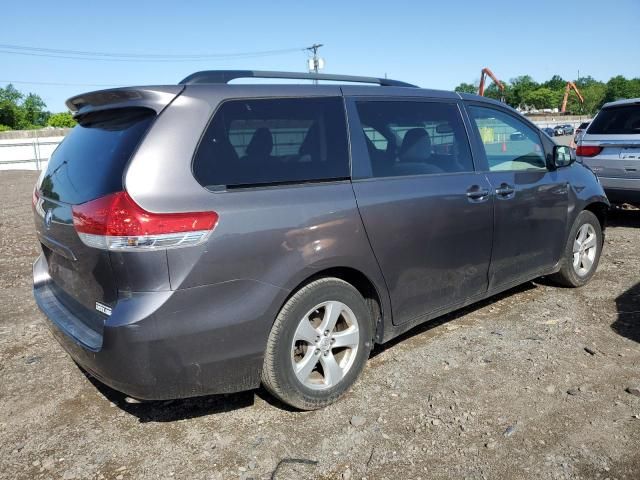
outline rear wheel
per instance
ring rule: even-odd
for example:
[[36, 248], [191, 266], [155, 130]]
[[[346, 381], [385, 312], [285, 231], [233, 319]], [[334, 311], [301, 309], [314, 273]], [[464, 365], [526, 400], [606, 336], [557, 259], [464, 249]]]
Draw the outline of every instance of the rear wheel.
[[564, 286], [573, 287], [579, 287], [585, 285], [595, 273], [599, 260], [603, 243], [603, 238], [600, 224], [596, 216], [592, 212], [584, 210], [578, 216], [571, 230], [564, 252], [560, 271], [550, 277], [554, 281]]
[[262, 376], [263, 385], [275, 396], [291, 406], [305, 410], [317, 409], [334, 402], [355, 382], [363, 368], [369, 355], [372, 344], [371, 314], [363, 297], [351, 284], [336, 278], [324, 278], [312, 282], [303, 287], [286, 302], [273, 325], [268, 341]]

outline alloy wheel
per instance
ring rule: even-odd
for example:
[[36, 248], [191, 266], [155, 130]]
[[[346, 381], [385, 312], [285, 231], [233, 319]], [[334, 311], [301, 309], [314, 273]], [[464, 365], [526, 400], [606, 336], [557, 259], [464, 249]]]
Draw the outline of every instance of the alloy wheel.
[[356, 357], [359, 346], [360, 334], [357, 318], [349, 307], [342, 302], [334, 301], [328, 301], [320, 304], [311, 309], [300, 321], [294, 335], [291, 352], [291, 360], [293, 369], [299, 381], [307, 387], [316, 390], [321, 390], [331, 388], [341, 381], [351, 368]]

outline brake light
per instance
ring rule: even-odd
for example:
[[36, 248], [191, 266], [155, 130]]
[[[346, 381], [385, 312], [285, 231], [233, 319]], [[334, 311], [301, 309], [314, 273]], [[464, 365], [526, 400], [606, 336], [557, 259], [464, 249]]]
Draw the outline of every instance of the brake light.
[[35, 208], [38, 202], [39, 198], [39, 194], [37, 189], [37, 185], [33, 187], [35, 188], [34, 189], [32, 193], [32, 206]]
[[74, 226], [84, 244], [92, 247], [110, 250], [160, 249], [196, 245], [205, 241], [218, 222], [217, 212], [163, 213], [154, 213], [146, 211], [134, 202], [127, 192], [117, 192], [100, 198], [72, 207]]
[[588, 157], [592, 157], [598, 155], [603, 149], [603, 147], [597, 146], [586, 146], [578, 145], [576, 151], [576, 155], [579, 156]]

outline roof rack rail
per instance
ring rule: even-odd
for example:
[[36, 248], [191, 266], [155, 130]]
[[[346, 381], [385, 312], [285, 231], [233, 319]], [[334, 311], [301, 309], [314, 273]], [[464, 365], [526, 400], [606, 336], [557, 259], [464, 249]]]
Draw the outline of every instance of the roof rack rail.
[[417, 86], [401, 81], [383, 78], [329, 74], [294, 72], [266, 71], [244, 70], [211, 70], [195, 72], [183, 79], [179, 84], [224, 84], [228, 83], [232, 80], [240, 78], [262, 78], [295, 79], [335, 81], [377, 84], [381, 86], [392, 86], [411, 87], [418, 88]]

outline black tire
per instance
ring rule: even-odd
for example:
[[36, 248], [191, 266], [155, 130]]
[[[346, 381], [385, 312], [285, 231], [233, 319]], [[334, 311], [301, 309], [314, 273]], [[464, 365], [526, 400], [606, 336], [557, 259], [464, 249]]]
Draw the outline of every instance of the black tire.
[[[282, 402], [301, 410], [311, 410], [324, 407], [336, 401], [354, 384], [362, 371], [369, 356], [372, 346], [373, 333], [370, 309], [359, 291], [350, 284], [337, 278], [330, 277], [316, 280], [309, 283], [296, 292], [283, 306], [274, 323], [267, 342], [262, 374], [262, 382], [265, 388]], [[309, 311], [320, 312], [312, 309], [324, 302], [340, 302], [348, 307], [356, 318], [359, 336], [352, 362], [343, 377], [334, 385], [318, 390], [307, 387], [296, 375], [292, 361], [294, 340], [295, 333], [301, 321]], [[309, 348], [313, 351], [320, 348], [305, 344], [305, 349]], [[315, 369], [313, 375], [322, 375]], [[342, 315], [337, 322], [344, 322]], [[319, 360], [324, 353], [319, 353]]]
[[[573, 288], [583, 286], [588, 283], [596, 272], [603, 245], [603, 236], [601, 226], [597, 217], [591, 211], [583, 210], [577, 217], [571, 229], [561, 260], [561, 267], [559, 271], [548, 278], [560, 285]], [[587, 224], [592, 227], [596, 237], [596, 245], [595, 255], [590, 268], [586, 273], [580, 274], [574, 266], [574, 243], [579, 232], [582, 227]]]

